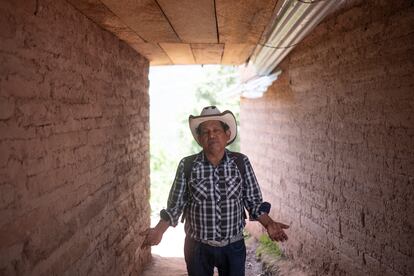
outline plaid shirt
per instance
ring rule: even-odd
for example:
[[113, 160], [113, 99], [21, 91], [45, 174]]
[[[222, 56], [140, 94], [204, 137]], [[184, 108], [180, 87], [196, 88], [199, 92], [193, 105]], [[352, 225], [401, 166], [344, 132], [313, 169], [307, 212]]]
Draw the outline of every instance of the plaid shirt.
[[[203, 152], [199, 153], [193, 162], [189, 185], [187, 185], [184, 172], [184, 159], [179, 163], [175, 179], [169, 195], [167, 208], [161, 211], [161, 218], [170, 222], [170, 225], [176, 226], [184, 207], [186, 208], [186, 219], [185, 228], [186, 234], [195, 239], [200, 240], [212, 240], [219, 241], [230, 238], [240, 233], [243, 229], [245, 225], [244, 208], [248, 210], [250, 219], [255, 220], [263, 213], [269, 213], [270, 209], [270, 204], [262, 201], [262, 195], [251, 165], [247, 157], [243, 155], [243, 161], [245, 168], [245, 174], [243, 177], [238, 169], [235, 159], [236, 157], [231, 155], [231, 151], [225, 150], [225, 154], [219, 165], [215, 167], [208, 161]], [[190, 189], [190, 193], [186, 192], [188, 186]]]

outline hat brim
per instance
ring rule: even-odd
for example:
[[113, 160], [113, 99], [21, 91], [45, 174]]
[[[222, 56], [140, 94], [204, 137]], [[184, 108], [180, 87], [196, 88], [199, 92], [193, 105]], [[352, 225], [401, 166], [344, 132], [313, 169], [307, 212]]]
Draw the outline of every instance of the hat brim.
[[200, 124], [206, 121], [217, 120], [217, 121], [221, 121], [225, 123], [229, 126], [230, 134], [231, 132], [230, 137], [227, 142], [227, 145], [231, 144], [236, 139], [237, 133], [237, 126], [236, 119], [234, 115], [231, 111], [227, 110], [219, 114], [199, 116], [194, 116], [190, 115], [189, 118], [189, 123], [190, 129], [194, 138], [197, 142], [200, 146], [201, 145], [198, 139], [197, 128]]

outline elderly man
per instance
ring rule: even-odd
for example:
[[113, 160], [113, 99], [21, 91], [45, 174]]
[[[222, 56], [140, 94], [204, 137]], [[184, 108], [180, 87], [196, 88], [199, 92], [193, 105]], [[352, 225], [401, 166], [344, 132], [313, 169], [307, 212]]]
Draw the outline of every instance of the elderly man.
[[144, 232], [145, 238], [143, 246], [156, 245], [161, 241], [163, 234], [169, 226], [176, 226], [182, 212], [185, 220], [185, 229], [186, 235], [184, 251], [188, 274], [192, 276], [213, 276], [214, 267], [218, 267], [219, 275], [229, 275], [240, 276], [245, 274], [245, 268], [246, 250], [243, 237], [243, 229], [245, 225], [245, 208], [248, 212], [250, 220], [257, 220], [265, 227], [271, 240], [282, 241], [288, 240], [284, 230], [289, 226], [273, 221], [268, 215], [271, 205], [267, 202], [263, 202], [261, 192], [249, 160], [245, 155], [227, 150], [226, 146], [230, 144], [235, 140], [237, 133], [237, 127], [234, 115], [229, 111], [220, 112], [214, 105], [204, 108], [199, 116], [189, 116], [189, 122], [190, 128], [195, 139], [203, 149], [199, 154], [183, 158], [179, 164], [174, 182], [170, 191], [167, 208], [161, 211], [160, 215], [161, 219], [155, 228], [148, 229]]

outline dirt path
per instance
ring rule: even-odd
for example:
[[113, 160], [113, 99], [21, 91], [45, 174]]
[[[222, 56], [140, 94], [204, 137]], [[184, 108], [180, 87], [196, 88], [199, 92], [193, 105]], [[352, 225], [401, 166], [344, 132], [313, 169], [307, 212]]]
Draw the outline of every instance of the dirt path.
[[144, 271], [143, 276], [178, 276], [182, 276], [187, 275], [186, 267], [185, 263], [184, 258], [176, 257], [162, 257], [158, 255], [152, 254], [152, 262], [150, 266]]
[[184, 259], [183, 249], [185, 236], [183, 224], [179, 223], [175, 228], [170, 228], [166, 231], [164, 235], [161, 243], [157, 246], [152, 246], [152, 261], [151, 263], [144, 272], [142, 276], [180, 276], [187, 275], [186, 266]]

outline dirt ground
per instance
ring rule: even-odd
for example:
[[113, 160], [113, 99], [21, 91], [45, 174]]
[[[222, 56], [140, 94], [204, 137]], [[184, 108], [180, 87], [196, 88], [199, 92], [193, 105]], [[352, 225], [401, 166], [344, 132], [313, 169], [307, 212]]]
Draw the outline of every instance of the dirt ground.
[[245, 276], [263, 276], [265, 275], [262, 264], [256, 257], [256, 249], [258, 245], [258, 244], [257, 240], [252, 237], [248, 238], [250, 239], [245, 240], [246, 244], [246, 267]]

